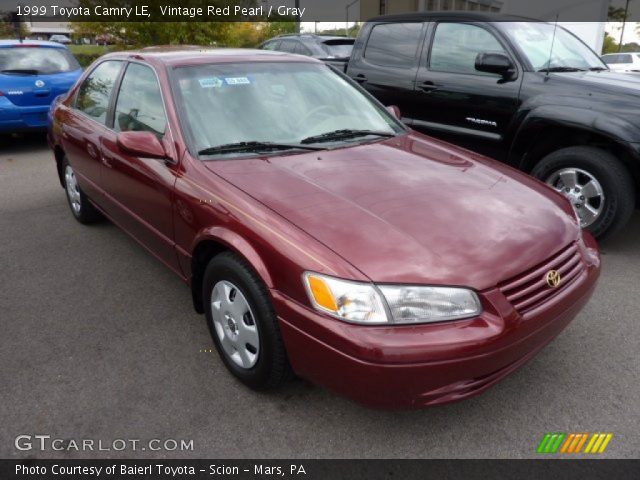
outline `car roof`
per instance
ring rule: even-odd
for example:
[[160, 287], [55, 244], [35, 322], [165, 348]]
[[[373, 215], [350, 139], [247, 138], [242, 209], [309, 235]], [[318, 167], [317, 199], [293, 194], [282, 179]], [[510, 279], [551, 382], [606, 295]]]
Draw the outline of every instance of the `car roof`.
[[0, 47], [22, 46], [37, 46], [68, 49], [67, 47], [61, 44], [56, 42], [37, 40], [30, 40], [26, 39], [21, 41], [17, 39], [7, 39], [3, 40], [0, 40]]
[[202, 47], [197, 49], [192, 46], [181, 48], [172, 46], [152, 47], [137, 51], [122, 51], [108, 54], [101, 58], [118, 59], [135, 59], [147, 61], [154, 64], [160, 64], [172, 67], [177, 66], [200, 64], [231, 63], [264, 62], [288, 62], [323, 63], [308, 56], [297, 55], [283, 52], [253, 49], [225, 48], [212, 48]]
[[410, 22], [423, 21], [435, 19], [447, 19], [463, 21], [496, 22], [507, 22], [505, 21], [515, 22], [530, 21], [541, 22], [543, 21], [520, 16], [486, 12], [444, 12], [440, 11], [438, 12], [415, 12], [400, 14], [383, 15], [372, 18], [366, 23], [397, 22]]

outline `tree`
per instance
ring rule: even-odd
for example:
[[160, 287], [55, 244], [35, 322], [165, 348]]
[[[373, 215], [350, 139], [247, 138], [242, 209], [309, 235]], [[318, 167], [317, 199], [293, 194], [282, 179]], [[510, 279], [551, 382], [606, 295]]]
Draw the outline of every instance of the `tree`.
[[619, 46], [615, 39], [612, 36], [607, 33], [605, 33], [605, 34], [602, 51], [603, 54], [611, 53], [615, 53], [619, 51]]
[[0, 39], [11, 39], [24, 38], [28, 37], [30, 32], [26, 26], [23, 22], [19, 22], [13, 23], [11, 16], [11, 12], [4, 15], [0, 15]]

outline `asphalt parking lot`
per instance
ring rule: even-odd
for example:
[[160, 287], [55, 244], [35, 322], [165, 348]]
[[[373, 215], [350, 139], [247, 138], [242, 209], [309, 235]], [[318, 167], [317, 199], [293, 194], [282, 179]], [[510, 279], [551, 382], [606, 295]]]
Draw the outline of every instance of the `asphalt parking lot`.
[[[640, 446], [640, 211], [624, 233], [603, 244], [603, 274], [593, 299], [574, 322], [536, 358], [507, 379], [480, 396], [456, 404], [419, 411], [383, 412], [366, 409], [299, 379], [278, 393], [260, 394], [249, 391], [228, 375], [216, 353], [202, 351], [214, 348], [203, 317], [193, 312], [189, 290], [182, 282], [119, 229], [107, 222], [86, 228], [73, 220], [55, 174], [53, 158], [42, 138], [25, 137], [4, 143], [0, 149], [0, 458], [159, 457], [186, 458], [427, 458], [536, 457], [535, 450], [545, 432], [611, 432], [615, 435], [603, 457], [638, 458]], [[193, 451], [144, 451], [60, 452], [18, 451], [14, 446], [15, 436], [45, 434], [64, 439], [179, 439], [193, 440]]]

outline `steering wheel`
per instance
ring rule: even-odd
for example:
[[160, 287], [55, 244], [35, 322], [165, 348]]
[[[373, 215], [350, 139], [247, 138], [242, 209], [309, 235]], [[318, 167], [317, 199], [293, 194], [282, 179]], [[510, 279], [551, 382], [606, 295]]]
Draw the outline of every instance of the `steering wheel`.
[[322, 105], [312, 109], [311, 111], [307, 113], [304, 117], [298, 124], [302, 127], [306, 126], [308, 122], [315, 117], [321, 115], [324, 117], [330, 117], [335, 111], [335, 107], [327, 105]]

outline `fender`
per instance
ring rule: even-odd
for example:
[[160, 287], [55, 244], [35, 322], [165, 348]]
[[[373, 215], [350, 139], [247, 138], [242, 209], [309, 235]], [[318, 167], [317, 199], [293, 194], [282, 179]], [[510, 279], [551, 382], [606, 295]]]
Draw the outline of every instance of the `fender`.
[[508, 163], [526, 171], [526, 154], [532, 149], [539, 137], [541, 131], [545, 128], [551, 126], [559, 126], [581, 130], [588, 134], [593, 133], [608, 138], [612, 141], [619, 144], [631, 152], [636, 153], [631, 143], [640, 139], [640, 127], [620, 117], [587, 108], [571, 107], [563, 105], [543, 105], [532, 109], [526, 115], [516, 132], [508, 156]]
[[[234, 251], [245, 259], [257, 273], [261, 279], [270, 289], [274, 287], [273, 280], [262, 258], [255, 248], [243, 237], [230, 229], [220, 226], [215, 226], [202, 229], [196, 236], [190, 249], [191, 255], [202, 241], [214, 241], [225, 246], [230, 250]], [[193, 271], [188, 273], [192, 275]]]

